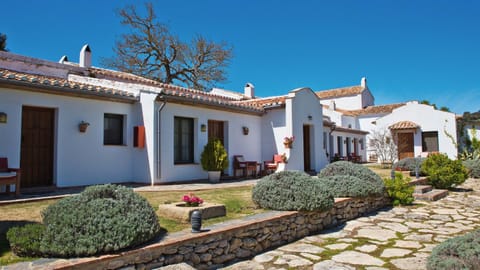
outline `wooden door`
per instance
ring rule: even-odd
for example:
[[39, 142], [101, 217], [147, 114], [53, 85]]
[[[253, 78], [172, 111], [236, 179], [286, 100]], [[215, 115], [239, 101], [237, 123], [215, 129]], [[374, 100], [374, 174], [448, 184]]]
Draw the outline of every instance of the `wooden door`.
[[224, 136], [224, 121], [208, 120], [208, 139], [215, 138], [219, 139], [225, 147]]
[[311, 148], [310, 141], [310, 126], [308, 125], [304, 125], [303, 128], [303, 143], [304, 163], [304, 171], [308, 172], [311, 171], [311, 153], [310, 146]]
[[21, 157], [20, 163], [22, 172], [21, 187], [34, 187], [49, 186], [53, 185], [53, 164], [54, 142], [54, 109], [23, 106], [22, 114]]
[[397, 134], [398, 140], [398, 156], [399, 160], [405, 158], [410, 157], [414, 157], [414, 134], [412, 133], [399, 133]]

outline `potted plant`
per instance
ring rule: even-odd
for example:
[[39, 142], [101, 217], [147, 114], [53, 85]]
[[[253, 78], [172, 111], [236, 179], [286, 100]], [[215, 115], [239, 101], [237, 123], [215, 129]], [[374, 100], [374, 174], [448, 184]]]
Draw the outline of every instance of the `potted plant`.
[[289, 136], [291, 137], [285, 137], [284, 139], [284, 143], [283, 141], [285, 148], [289, 149], [292, 148], [292, 145], [295, 139], [295, 137], [293, 136]]
[[222, 143], [219, 139], [214, 138], [209, 140], [205, 146], [203, 151], [201, 155], [201, 160], [202, 168], [208, 172], [209, 176], [209, 180], [212, 182], [218, 182], [220, 178], [221, 171], [227, 169], [229, 165], [228, 156], [226, 151]]

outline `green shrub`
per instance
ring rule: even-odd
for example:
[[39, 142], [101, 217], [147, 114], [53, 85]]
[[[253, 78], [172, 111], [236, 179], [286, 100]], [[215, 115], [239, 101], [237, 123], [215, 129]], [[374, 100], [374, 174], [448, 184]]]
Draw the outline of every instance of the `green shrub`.
[[[385, 189], [383, 181], [381, 177], [363, 165], [345, 161], [338, 161], [330, 164], [320, 171], [318, 177], [328, 184], [338, 188], [342, 187], [342, 195], [338, 191], [336, 196], [349, 196], [345, 194], [360, 194], [361, 189], [366, 193], [361, 197], [369, 196], [382, 195]], [[332, 177], [336, 180], [341, 181], [339, 184], [331, 183], [331, 180], [325, 180]], [[352, 176], [342, 178], [337, 176]], [[350, 184], [351, 190], [347, 191]]]
[[208, 141], [208, 142], [204, 147], [203, 153], [202, 151], [201, 156], [201, 160], [202, 168], [206, 171], [222, 171], [228, 168], [229, 164], [228, 155], [222, 143], [219, 139], [213, 138]]
[[479, 269], [480, 263], [480, 229], [469, 233], [446, 240], [434, 248], [427, 262], [427, 269], [432, 270], [468, 269]]
[[373, 182], [369, 181], [364, 181], [357, 177], [349, 175], [334, 175], [336, 176], [319, 177], [318, 181], [319, 181], [328, 188], [326, 189], [331, 190], [334, 197], [358, 197], [381, 196], [384, 192], [384, 185], [378, 185]]
[[392, 200], [394, 206], [401, 205], [408, 205], [412, 204], [414, 200], [413, 193], [415, 188], [409, 185], [410, 178], [404, 178], [402, 173], [395, 173], [395, 179], [385, 178], [384, 181], [387, 193]]
[[6, 236], [8, 241], [9, 241], [12, 252], [18, 256], [27, 257], [32, 257], [41, 256], [40, 245], [45, 229], [45, 225], [37, 223], [33, 223], [31, 224], [27, 224], [24, 226], [13, 227], [8, 230]]
[[466, 179], [468, 175], [467, 171], [460, 160], [450, 160], [447, 155], [443, 154], [432, 154], [422, 163], [422, 170], [426, 172], [428, 176], [429, 184], [437, 188], [445, 189], [446, 188], [450, 188], [456, 185], [462, 184]]
[[415, 171], [416, 166], [417, 162], [419, 165], [419, 169], [421, 169], [421, 165], [424, 161], [426, 159], [421, 157], [415, 158], [408, 157], [410, 158], [405, 158], [400, 160], [394, 164], [394, 168], [397, 169], [404, 171]]
[[471, 160], [467, 160], [463, 161], [463, 164], [467, 170], [470, 177], [475, 178], [480, 178], [480, 159], [473, 159]]
[[81, 194], [65, 198], [50, 206], [42, 212], [43, 220], [46, 227], [40, 250], [48, 255], [61, 257], [84, 256], [115, 252], [125, 248], [141, 244], [154, 238], [160, 230], [157, 217], [153, 209], [146, 200], [129, 188], [113, 185], [100, 185], [86, 188]]
[[294, 171], [282, 171], [262, 178], [254, 187], [252, 191], [252, 200], [258, 205], [263, 208], [278, 210], [304, 210], [308, 211], [319, 210], [325, 210], [330, 209], [333, 205], [334, 199], [327, 187], [307, 174], [302, 172]]

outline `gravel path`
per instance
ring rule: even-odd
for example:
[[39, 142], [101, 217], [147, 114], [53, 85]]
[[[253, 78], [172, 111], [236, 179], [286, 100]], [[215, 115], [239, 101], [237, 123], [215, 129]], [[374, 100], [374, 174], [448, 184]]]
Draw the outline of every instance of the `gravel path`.
[[285, 269], [306, 269], [323, 270], [332, 269], [339, 270], [360, 269], [371, 270], [388, 269], [417, 270], [426, 268], [426, 260], [435, 246], [447, 239], [480, 228], [480, 179], [468, 179], [458, 191], [451, 191], [448, 197], [435, 202], [418, 202], [414, 205], [405, 207], [397, 207], [379, 212], [373, 215], [359, 218], [348, 222], [342, 226], [313, 236], [306, 237], [298, 241], [256, 256], [250, 260], [237, 263], [224, 268], [225, 270], [250, 269], [263, 269], [268, 270]]

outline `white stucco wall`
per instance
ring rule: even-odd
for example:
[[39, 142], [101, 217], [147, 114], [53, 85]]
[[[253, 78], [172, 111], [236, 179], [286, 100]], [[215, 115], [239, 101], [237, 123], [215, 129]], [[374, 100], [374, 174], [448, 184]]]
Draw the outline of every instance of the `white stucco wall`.
[[[157, 148], [160, 156], [160, 177], [156, 176], [155, 183], [162, 183], [178, 181], [184, 181], [200, 179], [208, 179], [207, 172], [202, 169], [200, 162], [200, 156], [206, 143], [208, 142], [208, 132], [201, 132], [200, 129], [201, 124], [208, 125], [208, 120], [224, 121], [228, 132], [224, 133], [226, 148], [230, 161], [228, 171], [229, 176], [233, 174], [232, 166], [234, 155], [243, 155], [245, 160], [262, 162], [261, 147], [261, 117], [259, 116], [237, 113], [171, 103], [166, 103], [160, 114], [160, 142]], [[194, 118], [194, 164], [174, 164], [174, 117]], [[243, 136], [242, 127], [245, 126], [249, 128], [249, 134]]]
[[[114, 182], [144, 181], [144, 179], [134, 177], [133, 160], [133, 126], [140, 124], [134, 122], [133, 111], [134, 107], [132, 104], [103, 101], [81, 98], [69, 97], [1, 88], [0, 93], [0, 109], [8, 114], [8, 124], [0, 124], [0, 156], [8, 157], [10, 165], [14, 167], [20, 167], [21, 131], [21, 125], [22, 105], [51, 108], [55, 109], [54, 168], [54, 182], [58, 187], [85, 185]], [[103, 145], [104, 113], [121, 114], [125, 116], [124, 135], [125, 146], [109, 146]], [[78, 125], [82, 120], [91, 123], [86, 133], [79, 133]]]
[[347, 128], [352, 128], [356, 129], [358, 128], [356, 124], [356, 118], [351, 116], [342, 115], [342, 119], [341, 124], [342, 122], [341, 126]]
[[368, 88], [367, 89], [363, 91], [361, 95], [362, 97], [362, 108], [364, 108], [368, 106], [373, 106], [374, 104], [374, 97]]
[[[323, 111], [314, 92], [308, 88], [300, 88], [290, 92], [286, 101], [286, 124], [287, 136], [295, 136], [295, 140], [291, 149], [284, 149], [288, 157], [288, 162], [284, 168], [288, 170], [304, 170], [304, 161], [303, 148], [304, 144], [303, 137], [303, 126], [306, 125], [310, 126], [310, 157], [312, 169], [318, 172], [328, 164], [326, 154], [323, 148]], [[313, 116], [310, 121], [309, 116]]]
[[286, 124], [285, 107], [267, 110], [266, 114], [263, 115], [261, 121], [261, 132], [262, 136], [261, 140], [262, 160], [264, 161], [268, 161], [272, 160], [274, 154], [280, 154], [284, 153], [284, 149], [283, 140], [286, 136], [292, 136], [287, 131]]
[[[468, 124], [470, 125], [465, 125], [464, 130], [464, 134], [467, 135], [470, 140], [472, 140], [474, 137], [478, 140], [480, 140], [480, 125], [476, 125]], [[475, 136], [474, 135], [475, 133]]]
[[321, 99], [321, 104], [328, 105], [328, 107], [331, 103], [331, 101], [335, 101], [336, 108], [343, 109], [351, 110], [362, 109], [362, 95], [358, 94], [360, 95], [344, 96], [345, 97], [329, 98]]
[[366, 137], [366, 141], [365, 146], [366, 150], [365, 155], [368, 161], [369, 156], [373, 154], [375, 154], [375, 150], [370, 146], [370, 140], [372, 137], [373, 132], [379, 127], [373, 123], [379, 118], [386, 115], [387, 114], [375, 114], [373, 115], [366, 115], [358, 116], [357, 119], [358, 128], [362, 130], [370, 132], [368, 133]]
[[414, 102], [410, 102], [405, 105], [392, 111], [392, 113], [378, 119], [377, 120], [377, 128], [382, 129], [400, 121], [411, 121], [421, 126], [414, 136], [414, 145], [415, 156], [421, 155], [425, 155], [425, 153], [422, 154], [422, 149], [421, 132], [438, 131], [438, 136], [439, 152], [447, 154], [452, 159], [456, 159], [457, 155], [457, 150], [455, 145], [452, 141], [446, 134], [450, 134], [456, 142], [456, 136], [457, 138], [455, 115], [452, 113], [433, 109], [432, 106], [421, 104]]
[[329, 119], [334, 123], [339, 126], [343, 126], [342, 118], [343, 114], [337, 111], [335, 111], [329, 108], [323, 108], [323, 114], [331, 118]]

